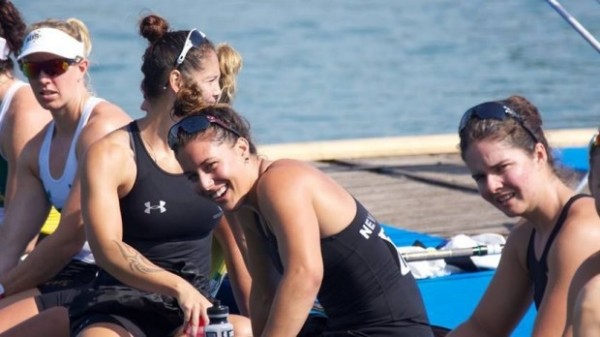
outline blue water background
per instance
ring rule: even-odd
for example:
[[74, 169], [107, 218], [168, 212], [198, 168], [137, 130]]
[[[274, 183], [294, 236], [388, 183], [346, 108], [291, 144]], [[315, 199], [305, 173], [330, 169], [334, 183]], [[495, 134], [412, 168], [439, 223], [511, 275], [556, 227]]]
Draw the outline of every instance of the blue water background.
[[[598, 82], [600, 55], [588, 44], [543, 0], [462, 1], [439, 0], [384, 0], [224, 1], [30, 0], [16, 0], [28, 23], [49, 17], [59, 18], [78, 17], [89, 26], [94, 44], [91, 73], [93, 87], [99, 95], [120, 105], [134, 117], [141, 117], [140, 66], [145, 40], [137, 34], [137, 22], [143, 14], [152, 11], [164, 16], [175, 29], [200, 28], [215, 42], [229, 42], [244, 56], [244, 67], [239, 79], [240, 90], [234, 106], [250, 120], [258, 144], [372, 137], [449, 133], [454, 133], [463, 110], [479, 102], [519, 94], [526, 96], [541, 109], [547, 129], [562, 128], [594, 127], [600, 124], [600, 86]], [[600, 3], [593, 0], [563, 1], [563, 5], [593, 33], [600, 37]]]

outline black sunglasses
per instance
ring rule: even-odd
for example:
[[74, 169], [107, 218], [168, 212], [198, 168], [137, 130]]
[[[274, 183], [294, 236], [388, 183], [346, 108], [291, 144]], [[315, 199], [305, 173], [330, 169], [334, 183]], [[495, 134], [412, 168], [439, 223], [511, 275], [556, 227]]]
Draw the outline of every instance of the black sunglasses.
[[480, 120], [492, 119], [500, 121], [504, 121], [508, 118], [514, 118], [519, 124], [532, 138], [535, 142], [539, 142], [533, 131], [525, 124], [523, 117], [507, 106], [497, 102], [485, 102], [469, 109], [463, 114], [459, 126], [459, 134], [462, 133], [471, 119], [476, 118]]
[[590, 140], [589, 145], [589, 151], [590, 155], [596, 148], [600, 147], [600, 128], [592, 137]]
[[24, 60], [19, 62], [19, 65], [24, 75], [28, 78], [32, 79], [36, 78], [40, 75], [42, 71], [47, 75], [51, 77], [56, 77], [63, 74], [68, 70], [69, 66], [78, 63], [81, 59], [72, 59], [61, 58], [57, 59], [53, 59], [39, 62], [25, 61]]
[[180, 66], [184, 61], [187, 54], [192, 47], [197, 47], [206, 41], [207, 41], [206, 36], [204, 33], [195, 28], [190, 30], [187, 36], [183, 47], [181, 52], [177, 58], [175, 64], [176, 68]]
[[173, 125], [169, 130], [167, 140], [170, 148], [175, 151], [178, 145], [179, 140], [178, 139], [179, 134], [183, 131], [187, 134], [194, 134], [203, 132], [209, 128], [211, 124], [215, 124], [239, 137], [242, 137], [238, 132], [228, 126], [221, 120], [211, 115], [200, 114], [188, 116], [182, 119]]

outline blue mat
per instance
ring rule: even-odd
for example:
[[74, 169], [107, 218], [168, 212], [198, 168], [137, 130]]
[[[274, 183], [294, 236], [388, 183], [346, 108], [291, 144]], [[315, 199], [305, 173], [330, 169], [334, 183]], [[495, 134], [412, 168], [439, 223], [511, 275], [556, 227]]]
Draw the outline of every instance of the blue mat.
[[570, 168], [583, 172], [587, 172], [589, 169], [589, 151], [588, 147], [568, 147], [564, 148], [555, 149], [553, 153], [558, 163]]
[[[457, 274], [435, 278], [418, 280], [418, 285], [421, 291], [430, 320], [432, 324], [449, 328], [454, 328], [467, 319], [472, 313], [492, 278], [494, 271], [482, 271]], [[392, 239], [396, 246], [410, 246], [417, 240], [423, 243], [428, 247], [434, 247], [443, 242], [444, 238], [383, 225], [385, 233]], [[536, 313], [533, 305], [526, 314], [511, 336], [516, 337], [531, 336]]]

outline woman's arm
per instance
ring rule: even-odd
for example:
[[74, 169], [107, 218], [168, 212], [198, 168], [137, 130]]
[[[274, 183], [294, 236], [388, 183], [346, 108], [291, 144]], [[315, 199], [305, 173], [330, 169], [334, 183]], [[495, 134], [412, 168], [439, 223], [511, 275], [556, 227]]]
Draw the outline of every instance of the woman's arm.
[[2, 140], [2, 153], [6, 159], [8, 164], [8, 171], [4, 205], [6, 208], [16, 190], [16, 169], [19, 158], [26, 145], [48, 125], [52, 117], [48, 111], [43, 109], [38, 103], [29, 86], [24, 86], [19, 89], [14, 97], [3, 125], [1, 138]]
[[268, 173], [262, 176], [257, 191], [260, 210], [277, 239], [279, 254], [284, 270], [283, 274], [276, 291], [262, 336], [296, 336], [300, 331], [307, 318], [316, 298], [324, 274], [320, 244], [320, 226], [317, 216], [313, 195], [321, 186], [315, 186], [310, 173], [299, 166], [288, 165], [280, 169], [270, 168]]
[[242, 252], [247, 252], [244, 255], [250, 275], [252, 278], [249, 302], [249, 310], [253, 333], [254, 336], [262, 336], [265, 325], [268, 318], [276, 285], [281, 275], [275, 269], [270, 259], [267, 247], [258, 227], [258, 225], [254, 220], [254, 213], [247, 209], [240, 209], [235, 215], [229, 214], [228, 219], [230, 223], [239, 223], [243, 231], [245, 242], [241, 242], [237, 236], [238, 246], [247, 247]]
[[511, 233], [503, 250], [499, 265], [491, 281], [482, 298], [470, 318], [455, 329], [447, 336], [462, 337], [509, 336], [532, 302], [532, 287], [528, 275], [525, 262], [525, 255], [528, 239], [528, 234], [532, 232], [527, 226], [519, 226]]
[[242, 255], [241, 250], [236, 241], [232, 228], [233, 224], [229, 223], [224, 216], [214, 232], [217, 239], [224, 254], [224, 258], [232, 289], [240, 313], [245, 316], [249, 316], [249, 300], [251, 284], [251, 278]]
[[[82, 160], [81, 174], [82, 210], [87, 238], [98, 265], [123, 283], [139, 289], [175, 297], [184, 313], [185, 322], [191, 321], [192, 327], [196, 329], [201, 315], [207, 322], [206, 308], [212, 304], [190, 284], [180, 277], [159, 267], [147, 259], [134, 248], [123, 242], [121, 213], [119, 199], [131, 189], [135, 179], [136, 170], [133, 155], [129, 145], [129, 135], [125, 132], [119, 132], [92, 145]], [[120, 142], [113, 141], [119, 135]]]
[[[61, 211], [61, 218], [56, 231], [33, 249], [25, 260], [0, 279], [7, 290], [7, 294], [18, 292], [35, 287], [49, 280], [61, 270], [82, 247], [85, 240], [85, 235], [81, 213], [80, 179], [78, 172], [74, 178], [66, 203]], [[44, 134], [39, 134], [27, 149], [25, 161], [29, 170], [25, 171], [19, 167], [18, 186], [15, 196], [15, 212], [19, 213], [20, 225], [18, 232], [27, 237], [27, 243], [36, 236], [48, 215], [50, 205], [43, 186], [39, 178], [38, 166], [39, 148], [42, 142]], [[90, 145], [130, 119], [118, 108], [110, 103], [102, 102], [94, 109], [93, 116], [82, 131], [77, 143], [77, 157], [81, 158]], [[10, 236], [6, 238], [15, 246], [12, 251], [17, 253], [19, 258], [23, 251], [22, 238], [13, 241]], [[105, 117], [97, 118], [100, 114]], [[14, 211], [9, 209], [8, 214]], [[11, 253], [10, 260], [14, 259]]]
[[588, 264], [587, 260], [600, 250], [600, 220], [596, 213], [593, 198], [583, 198], [574, 203], [564, 223], [549, 252], [547, 261], [548, 265], [548, 281], [543, 300], [538, 311], [533, 336], [560, 336], [566, 326], [570, 324], [567, 320], [567, 314], [573, 310], [575, 297], [569, 298], [569, 288], [572, 282], [581, 289], [583, 285], [581, 278], [584, 274]]
[[41, 138], [36, 138], [37, 142], [28, 144], [19, 159], [17, 172], [18, 176], [14, 194], [11, 198], [11, 206], [6, 209], [3, 225], [0, 229], [0, 282], [4, 285], [7, 295], [14, 292], [14, 286], [7, 273], [16, 266], [28, 243], [38, 234], [41, 227], [50, 210], [50, 205], [46, 197], [46, 193], [38, 177], [37, 168], [37, 155]]

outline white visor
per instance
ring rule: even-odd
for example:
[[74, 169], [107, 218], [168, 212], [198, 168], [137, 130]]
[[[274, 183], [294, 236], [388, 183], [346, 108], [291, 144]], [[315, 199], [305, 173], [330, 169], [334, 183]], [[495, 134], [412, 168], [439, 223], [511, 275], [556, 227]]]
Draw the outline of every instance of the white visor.
[[26, 36], [23, 47], [20, 54], [16, 60], [19, 60], [33, 53], [48, 53], [69, 59], [75, 59], [79, 57], [84, 57], [84, 47], [83, 43], [77, 40], [68, 34], [60, 30], [52, 28], [39, 28], [31, 32]]
[[10, 52], [11, 51], [5, 39], [1, 37], [0, 38], [0, 60], [7, 60]]

